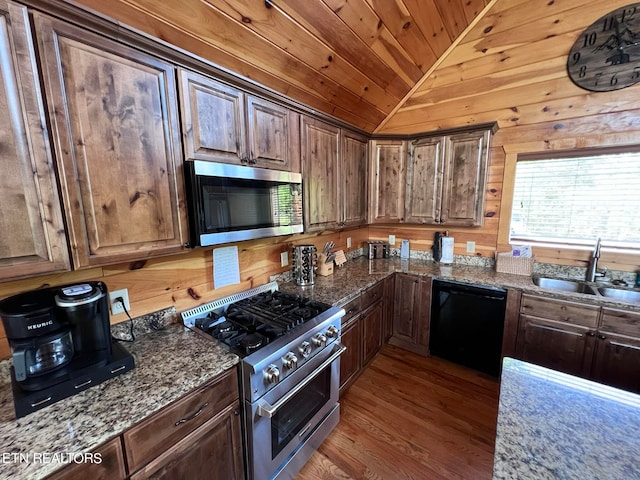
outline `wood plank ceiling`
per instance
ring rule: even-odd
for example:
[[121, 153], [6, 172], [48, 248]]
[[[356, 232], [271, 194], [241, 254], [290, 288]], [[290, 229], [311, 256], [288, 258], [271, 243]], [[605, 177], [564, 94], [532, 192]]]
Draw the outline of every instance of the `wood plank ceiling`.
[[81, 4], [193, 53], [313, 108], [368, 131], [373, 131], [395, 108], [485, 7], [490, 0], [133, 0], [76, 0]]

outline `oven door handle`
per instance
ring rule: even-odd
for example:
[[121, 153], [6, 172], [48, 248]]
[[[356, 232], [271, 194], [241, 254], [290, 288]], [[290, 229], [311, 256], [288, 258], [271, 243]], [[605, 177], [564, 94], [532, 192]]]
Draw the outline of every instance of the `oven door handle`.
[[273, 405], [271, 405], [265, 401], [260, 402], [257, 407], [257, 414], [262, 417], [268, 418], [272, 418], [281, 407], [289, 400], [307, 385], [328, 366], [346, 351], [347, 347], [340, 343], [334, 345], [339, 348], [321, 364], [309, 375], [301, 382], [298, 384]]

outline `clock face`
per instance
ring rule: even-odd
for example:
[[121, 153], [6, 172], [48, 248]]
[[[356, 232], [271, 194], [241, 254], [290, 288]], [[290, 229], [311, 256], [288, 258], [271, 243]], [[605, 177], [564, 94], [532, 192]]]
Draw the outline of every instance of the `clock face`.
[[590, 91], [611, 91], [631, 86], [640, 81], [640, 3], [634, 3], [613, 11], [602, 17], [590, 26], [579, 36], [570, 52], [567, 62], [567, 67], [570, 78], [579, 86]]

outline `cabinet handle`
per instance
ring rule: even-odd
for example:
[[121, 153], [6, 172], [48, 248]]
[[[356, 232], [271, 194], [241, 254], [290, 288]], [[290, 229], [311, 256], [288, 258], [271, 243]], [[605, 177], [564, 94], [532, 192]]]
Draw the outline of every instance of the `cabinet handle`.
[[249, 161], [248, 157], [244, 157], [240, 159], [241, 163], [246, 164], [244, 163], [249, 163]]
[[596, 335], [595, 332], [590, 331], [585, 334], [590, 337], [594, 337]]
[[78, 389], [88, 385], [92, 383], [92, 380], [90, 379], [80, 384], [76, 385], [74, 385], [74, 389]]
[[180, 419], [181, 420], [176, 421], [174, 425], [178, 426], [197, 417], [198, 416], [202, 413], [203, 409], [207, 407], [209, 403], [205, 402], [194, 414], [188, 417]]
[[234, 409], [234, 414], [235, 416], [239, 416], [240, 412], [239, 413], [239, 409]]
[[606, 339], [607, 337], [604, 335], [600, 334], [599, 336], [598, 334], [598, 338], [602, 340]]
[[34, 408], [44, 404], [47, 402], [49, 402], [52, 398], [53, 397], [49, 396], [48, 397], [42, 400], [32, 403], [31, 402], [31, 407], [33, 407]]

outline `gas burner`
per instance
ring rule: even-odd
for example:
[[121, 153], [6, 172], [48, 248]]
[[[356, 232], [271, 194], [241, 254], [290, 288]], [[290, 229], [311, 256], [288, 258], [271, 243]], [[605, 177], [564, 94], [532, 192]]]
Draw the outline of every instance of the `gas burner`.
[[254, 333], [249, 333], [242, 338], [239, 342], [239, 347], [243, 350], [248, 354], [257, 350], [264, 344], [264, 338], [258, 334]]
[[239, 355], [243, 357], [249, 355], [280, 337], [294, 335], [293, 330], [305, 329], [301, 326], [331, 307], [302, 297], [296, 294], [284, 293], [276, 290], [263, 292], [229, 303], [223, 308], [219, 308], [194, 321], [195, 326], [230, 347]]
[[231, 331], [234, 327], [232, 323], [228, 321], [224, 321], [216, 326], [219, 332], [222, 333], [227, 333]]

